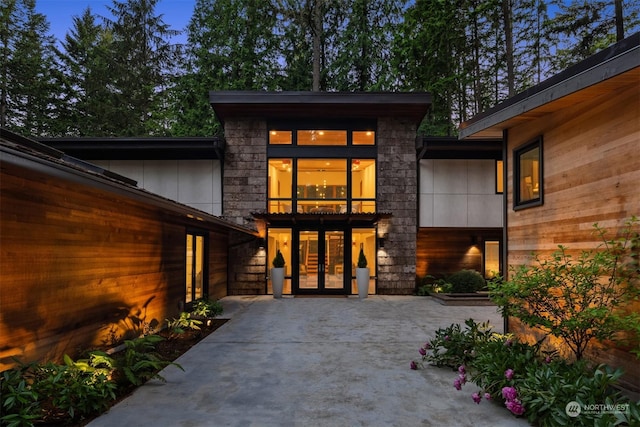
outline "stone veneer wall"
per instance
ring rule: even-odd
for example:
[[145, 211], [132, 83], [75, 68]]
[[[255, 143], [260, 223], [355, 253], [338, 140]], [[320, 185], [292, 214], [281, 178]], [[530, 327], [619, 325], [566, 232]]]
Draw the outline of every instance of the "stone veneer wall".
[[415, 291], [417, 217], [417, 162], [415, 145], [416, 127], [411, 121], [392, 118], [379, 118], [377, 134], [378, 150], [378, 165], [377, 208], [378, 212], [392, 212], [392, 218], [379, 222], [378, 229], [379, 234], [387, 233], [385, 248], [378, 251], [378, 294], [411, 294]]
[[[267, 169], [266, 154], [267, 145], [266, 141], [267, 131], [266, 121], [246, 118], [239, 118], [225, 121], [226, 152], [223, 173], [223, 218], [250, 228], [258, 228], [250, 214], [252, 212], [266, 210]], [[266, 293], [265, 265], [266, 259], [266, 251], [257, 249], [256, 240], [238, 234], [231, 236], [228, 262], [228, 295], [253, 295]]]

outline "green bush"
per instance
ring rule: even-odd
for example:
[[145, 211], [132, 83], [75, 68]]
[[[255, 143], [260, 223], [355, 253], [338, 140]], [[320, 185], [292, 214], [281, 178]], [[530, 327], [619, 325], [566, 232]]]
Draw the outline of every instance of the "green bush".
[[[621, 425], [636, 426], [640, 417], [640, 402], [632, 402], [617, 389], [617, 382], [622, 374], [622, 370], [613, 370], [605, 365], [591, 366], [585, 361], [570, 363], [558, 358], [556, 351], [543, 351], [542, 340], [534, 345], [519, 342], [511, 337], [494, 333], [485, 325], [479, 325], [469, 318], [464, 331], [458, 323], [436, 331], [436, 337], [419, 350], [423, 360], [437, 366], [457, 367], [458, 373], [452, 385], [460, 391], [469, 379], [480, 389], [470, 396], [477, 405], [483, 400], [492, 400], [501, 403], [516, 416], [525, 416], [533, 426], [608, 426]], [[584, 410], [577, 417], [569, 413], [566, 408], [571, 401]], [[417, 369], [421, 364], [411, 361], [411, 369]]]
[[450, 284], [451, 288], [449, 292], [456, 293], [472, 293], [481, 290], [486, 287], [486, 282], [480, 273], [474, 270], [462, 270], [448, 276], [446, 282]]
[[223, 306], [219, 301], [211, 300], [205, 297], [200, 299], [195, 300], [193, 306], [191, 313], [196, 316], [207, 317], [213, 318], [223, 314]]
[[197, 319], [192, 318], [190, 313], [182, 312], [179, 318], [175, 318], [171, 320], [166, 319], [168, 329], [170, 333], [170, 338], [174, 338], [179, 335], [185, 332], [185, 329], [199, 330], [202, 323], [202, 321]]

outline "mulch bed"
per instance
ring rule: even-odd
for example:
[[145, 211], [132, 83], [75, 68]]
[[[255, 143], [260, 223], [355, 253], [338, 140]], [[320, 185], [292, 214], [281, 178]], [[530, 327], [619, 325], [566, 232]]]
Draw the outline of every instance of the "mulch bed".
[[[169, 338], [169, 332], [165, 330], [157, 333], [158, 335], [162, 336], [166, 339], [160, 342], [156, 347], [156, 353], [163, 359], [169, 361], [174, 361], [191, 348], [210, 334], [226, 323], [230, 319], [211, 319], [208, 325], [203, 323], [200, 330], [188, 330], [181, 334]], [[132, 394], [138, 387], [132, 387], [118, 391], [118, 397], [110, 404], [113, 406]], [[80, 427], [85, 426], [91, 421], [101, 414], [87, 418], [75, 424], [64, 424], [73, 427]], [[36, 424], [39, 425], [54, 425], [52, 424]]]

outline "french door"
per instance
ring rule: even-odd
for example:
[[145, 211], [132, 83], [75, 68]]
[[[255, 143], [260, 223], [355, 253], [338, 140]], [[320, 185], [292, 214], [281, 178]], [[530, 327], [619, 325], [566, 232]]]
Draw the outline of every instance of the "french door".
[[351, 280], [351, 267], [347, 257], [351, 255], [345, 253], [345, 230], [321, 229], [298, 230], [296, 234], [298, 246], [298, 263], [297, 280], [293, 281], [294, 293], [301, 294], [347, 294], [347, 286]]

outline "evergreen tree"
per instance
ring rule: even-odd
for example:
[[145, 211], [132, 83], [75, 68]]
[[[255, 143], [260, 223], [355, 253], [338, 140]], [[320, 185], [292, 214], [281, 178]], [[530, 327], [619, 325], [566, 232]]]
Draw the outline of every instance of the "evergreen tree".
[[27, 135], [40, 136], [51, 134], [56, 120], [56, 115], [60, 108], [60, 103], [55, 83], [58, 72], [54, 57], [56, 50], [54, 36], [48, 35], [49, 25], [45, 16], [35, 11], [35, 0], [11, 0], [2, 7], [2, 12], [0, 36], [3, 51], [1, 84], [2, 92], [0, 125]]
[[123, 136], [163, 135], [169, 132], [169, 124], [167, 114], [167, 92], [172, 80], [173, 64], [178, 60], [179, 52], [175, 45], [170, 44], [169, 38], [179, 33], [164, 23], [161, 15], [156, 15], [154, 10], [159, 0], [129, 0], [123, 1], [113, 0], [113, 5], [108, 8], [115, 19], [106, 21], [107, 28], [111, 33], [112, 39], [111, 46], [113, 106], [112, 113], [107, 116], [105, 123], [109, 125], [108, 133]]
[[115, 100], [112, 91], [110, 62], [111, 34], [100, 25], [96, 23], [96, 19], [88, 7], [80, 17], [73, 17], [73, 28], [67, 33], [62, 45], [64, 51], [61, 55], [61, 61], [65, 68], [63, 85], [65, 104], [64, 114], [59, 118], [59, 122], [63, 123], [68, 133], [79, 136], [104, 136], [117, 134], [117, 130], [110, 127], [106, 119], [115, 115], [113, 103]]

